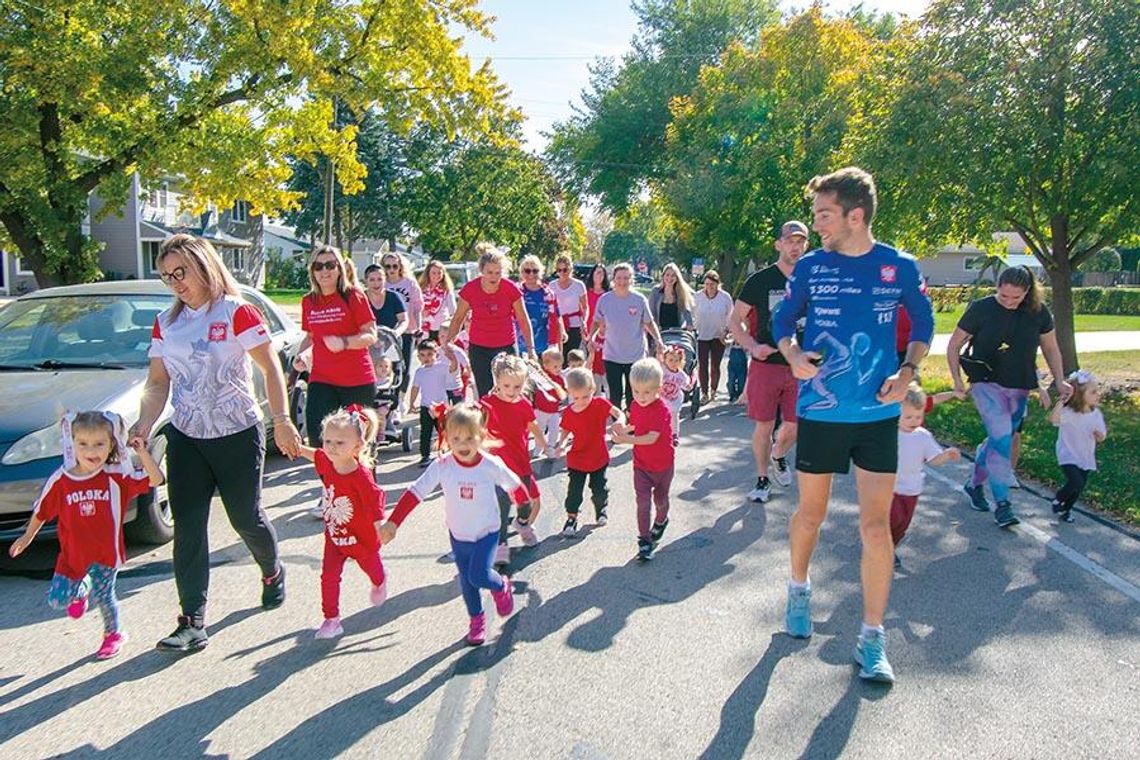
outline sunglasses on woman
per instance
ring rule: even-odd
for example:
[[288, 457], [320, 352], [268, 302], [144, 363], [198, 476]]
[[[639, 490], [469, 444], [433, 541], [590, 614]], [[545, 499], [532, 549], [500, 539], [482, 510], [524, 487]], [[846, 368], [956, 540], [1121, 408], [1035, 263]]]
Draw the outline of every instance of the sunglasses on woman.
[[525, 274], [536, 274], [540, 271], [535, 268], [524, 268], [520, 271]]
[[313, 263], [312, 267], [313, 271], [323, 271], [321, 270], [331, 271], [338, 268], [338, 263], [335, 261], [318, 262]]

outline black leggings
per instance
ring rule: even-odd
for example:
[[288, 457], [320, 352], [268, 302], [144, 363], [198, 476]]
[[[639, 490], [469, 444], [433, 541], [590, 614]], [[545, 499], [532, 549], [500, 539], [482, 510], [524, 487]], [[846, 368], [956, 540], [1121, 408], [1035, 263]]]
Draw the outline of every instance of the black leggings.
[[1056, 501], [1060, 503], [1060, 509], [1064, 511], [1071, 510], [1085, 488], [1089, 476], [1092, 472], [1071, 464], [1060, 465], [1066, 479], [1065, 483], [1058, 491], [1056, 495]]
[[261, 494], [264, 457], [264, 431], [259, 424], [222, 438], [198, 439], [187, 436], [171, 426], [166, 428], [169, 502], [174, 522], [173, 570], [182, 613], [196, 625], [204, 625], [209, 581], [208, 522], [212, 497], [219, 492], [230, 523], [248, 548], [264, 577], [272, 577], [278, 569], [278, 547], [275, 532], [261, 504]]
[[411, 361], [413, 349], [414, 336], [406, 332], [401, 335], [401, 355], [404, 371], [399, 390], [401, 394], [405, 393], [409, 385], [411, 374]]
[[565, 504], [565, 510], [569, 516], [576, 517], [583, 501], [584, 489], [588, 480], [596, 518], [607, 509], [609, 492], [606, 473], [608, 465], [597, 470], [590, 472], [567, 468], [569, 479]]
[[582, 341], [582, 332], [580, 327], [566, 327], [567, 340], [562, 347], [564, 358], [564, 367], [566, 364], [566, 357], [570, 351], [580, 349]]
[[501, 353], [516, 354], [515, 345], [510, 345], [499, 347], [487, 347], [471, 344], [469, 348], [469, 357], [478, 399], [490, 393], [494, 385], [491, 365], [494, 357]]
[[428, 459], [431, 454], [431, 447], [433, 434], [436, 430], [436, 422], [432, 415], [429, 407], [425, 406], [420, 406], [419, 411], [420, 435], [420, 451], [421, 459]]
[[321, 423], [325, 416], [338, 409], [343, 408], [355, 403], [367, 408], [372, 406], [376, 396], [375, 384], [369, 384], [354, 386], [337, 386], [319, 382], [309, 384], [306, 399], [305, 417], [306, 431], [310, 446], [317, 448], [321, 446]]
[[627, 410], [631, 408], [632, 400], [632, 389], [629, 379], [632, 364], [625, 364], [604, 360], [605, 373], [610, 403], [616, 407]]

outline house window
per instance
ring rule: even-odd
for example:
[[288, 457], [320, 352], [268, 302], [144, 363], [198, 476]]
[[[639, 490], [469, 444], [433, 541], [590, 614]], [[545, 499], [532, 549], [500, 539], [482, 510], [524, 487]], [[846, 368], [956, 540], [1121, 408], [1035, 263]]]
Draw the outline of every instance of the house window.
[[21, 257], [16, 257], [16, 274], [23, 276], [33, 276], [34, 272], [25, 266]]
[[244, 272], [245, 268], [245, 253], [244, 249], [233, 248], [225, 250], [227, 255], [223, 258], [228, 260], [231, 272]]
[[988, 257], [984, 256], [968, 256], [963, 259], [963, 266], [965, 271], [980, 271], [985, 267]]
[[248, 202], [239, 200], [234, 203], [232, 214], [232, 221], [240, 223], [246, 223], [248, 216]]
[[147, 195], [147, 205], [154, 209], [164, 209], [168, 202], [169, 184], [163, 181], [158, 188], [151, 189]]
[[162, 241], [154, 240], [145, 240], [141, 242], [144, 259], [148, 264], [150, 274], [158, 274], [157, 263], [157, 259], [161, 249]]

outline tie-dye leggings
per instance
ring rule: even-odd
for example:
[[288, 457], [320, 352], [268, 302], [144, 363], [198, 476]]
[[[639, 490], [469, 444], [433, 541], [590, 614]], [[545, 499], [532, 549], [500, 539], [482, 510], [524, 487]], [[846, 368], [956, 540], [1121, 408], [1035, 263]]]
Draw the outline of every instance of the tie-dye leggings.
[[60, 610], [65, 609], [75, 600], [86, 598], [98, 608], [102, 616], [106, 634], [120, 631], [119, 618], [119, 610], [115, 587], [118, 570], [101, 564], [92, 564], [84, 578], [77, 580], [71, 579], [57, 573], [53, 577], [48, 593], [48, 605], [54, 609]]
[[1013, 433], [1017, 430], [1026, 411], [1029, 390], [1006, 388], [994, 383], [971, 384], [970, 392], [987, 433], [987, 438], [977, 447], [974, 471], [970, 485], [977, 486], [989, 481], [995, 502], [1008, 501], [1010, 487], [1014, 477], [1010, 460]]

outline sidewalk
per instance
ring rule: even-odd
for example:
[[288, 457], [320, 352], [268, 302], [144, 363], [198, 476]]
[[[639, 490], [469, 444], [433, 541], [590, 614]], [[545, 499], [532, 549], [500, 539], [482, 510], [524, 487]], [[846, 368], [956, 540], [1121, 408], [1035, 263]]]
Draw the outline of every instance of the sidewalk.
[[[1076, 348], [1079, 353], [1086, 353], [1133, 350], [1140, 350], [1140, 331], [1105, 331], [1103, 332], [1081, 332], [1076, 334]], [[929, 353], [933, 355], [945, 355], [950, 336], [946, 334], [939, 334], [934, 337]]]

